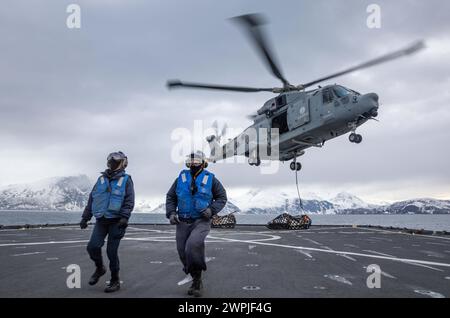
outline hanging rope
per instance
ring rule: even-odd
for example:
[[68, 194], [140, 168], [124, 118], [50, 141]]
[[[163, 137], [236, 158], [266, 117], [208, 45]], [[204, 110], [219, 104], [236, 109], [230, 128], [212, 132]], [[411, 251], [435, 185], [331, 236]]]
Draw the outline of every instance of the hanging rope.
[[296, 187], [298, 196], [298, 197], [300, 205], [301, 211], [304, 211], [303, 202], [300, 195], [299, 186], [298, 177], [297, 162], [295, 157], [294, 161], [296, 170], [295, 168]]

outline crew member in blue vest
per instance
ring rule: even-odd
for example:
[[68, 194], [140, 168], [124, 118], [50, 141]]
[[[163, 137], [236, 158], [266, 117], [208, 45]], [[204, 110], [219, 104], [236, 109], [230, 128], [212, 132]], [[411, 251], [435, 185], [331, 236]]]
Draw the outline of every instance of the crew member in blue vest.
[[107, 254], [109, 261], [109, 266], [111, 273], [111, 278], [109, 283], [104, 291], [108, 293], [116, 291], [120, 289], [118, 249], [121, 240], [124, 236], [130, 215], [134, 207], [135, 199], [133, 182], [130, 175], [126, 174], [125, 169], [128, 164], [128, 158], [123, 152], [113, 152], [107, 158], [107, 163], [108, 169], [103, 172], [96, 183], [90, 195], [80, 223], [80, 228], [84, 229], [88, 226], [88, 222], [93, 216], [97, 219], [89, 242], [87, 246], [87, 250], [91, 259], [95, 262], [96, 269], [89, 281], [89, 285], [95, 285], [106, 272], [103, 262], [101, 249], [107, 235]]
[[205, 261], [205, 240], [211, 228], [211, 218], [223, 209], [227, 201], [227, 197], [225, 189], [216, 177], [210, 172], [206, 170], [207, 164], [205, 156], [202, 152], [198, 151], [189, 155], [186, 161], [186, 166], [190, 169], [181, 171], [179, 175], [168, 192], [166, 198], [166, 215], [172, 225], [176, 225], [176, 241], [178, 254], [183, 265], [183, 271], [192, 276], [193, 280], [192, 284], [188, 291], [188, 295], [193, 295], [197, 297], [201, 296], [203, 287], [201, 277], [203, 271], [207, 269]]

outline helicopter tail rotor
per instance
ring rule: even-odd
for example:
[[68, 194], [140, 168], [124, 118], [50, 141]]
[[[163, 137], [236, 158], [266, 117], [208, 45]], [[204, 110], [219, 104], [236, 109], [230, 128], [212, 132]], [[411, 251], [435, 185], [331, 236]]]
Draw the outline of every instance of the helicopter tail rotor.
[[219, 130], [219, 126], [217, 120], [215, 120], [212, 125], [212, 127], [214, 130], [214, 135], [207, 137], [207, 141], [210, 142], [217, 141], [219, 144], [221, 141], [223, 136], [224, 137], [226, 134], [228, 129], [228, 125], [225, 123], [220, 131]]
[[219, 156], [221, 149], [222, 145], [221, 144], [222, 139], [227, 133], [228, 127], [229, 126], [225, 123], [220, 131], [219, 130], [219, 126], [217, 120], [215, 120], [212, 125], [212, 127], [214, 131], [214, 135], [208, 136], [206, 139], [210, 147], [211, 151], [211, 155], [212, 161], [216, 161], [220, 155]]

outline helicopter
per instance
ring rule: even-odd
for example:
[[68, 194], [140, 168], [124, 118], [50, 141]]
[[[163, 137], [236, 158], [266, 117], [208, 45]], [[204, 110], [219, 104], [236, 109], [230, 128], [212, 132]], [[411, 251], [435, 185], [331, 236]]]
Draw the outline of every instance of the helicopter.
[[[267, 36], [261, 26], [267, 22], [261, 14], [248, 14], [232, 18], [246, 33], [272, 74], [282, 82], [282, 87], [264, 88], [218, 85], [206, 84], [176, 80], [170, 80], [166, 83], [169, 89], [178, 88], [186, 88], [218, 90], [251, 93], [258, 92], [271, 92], [279, 95], [267, 101], [255, 114], [248, 116], [254, 123], [236, 137], [221, 145], [220, 143], [227, 127], [219, 134], [215, 121], [216, 134], [206, 138], [211, 148], [211, 156], [209, 161], [216, 162], [234, 156], [246, 156], [251, 166], [261, 166], [261, 160], [266, 159], [261, 152], [257, 143], [250, 142], [248, 136], [249, 130], [256, 130], [258, 139], [262, 137], [260, 130], [269, 135], [277, 134], [276, 142], [278, 147], [278, 154], [276, 160], [283, 162], [292, 161], [289, 168], [294, 171], [299, 171], [303, 168], [297, 158], [304, 155], [306, 149], [313, 147], [322, 148], [327, 141], [349, 133], [349, 141], [356, 144], [360, 144], [364, 138], [356, 132], [358, 127], [371, 120], [376, 120], [379, 108], [379, 96], [375, 93], [362, 94], [355, 90], [336, 84], [316, 87], [312, 87], [326, 81], [363, 69], [416, 53], [426, 47], [424, 41], [419, 41], [403, 49], [390, 53], [336, 73], [299, 85], [292, 85], [285, 77], [276, 61]], [[243, 142], [245, 147], [239, 147]], [[269, 144], [269, 148], [275, 145]]]

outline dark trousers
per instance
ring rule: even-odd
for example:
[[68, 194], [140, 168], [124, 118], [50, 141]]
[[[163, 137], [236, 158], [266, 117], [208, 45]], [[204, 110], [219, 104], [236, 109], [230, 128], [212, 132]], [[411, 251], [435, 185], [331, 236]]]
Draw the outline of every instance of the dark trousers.
[[107, 245], [107, 254], [109, 261], [109, 267], [112, 273], [118, 273], [120, 268], [118, 254], [119, 243], [125, 234], [125, 229], [119, 229], [118, 224], [119, 218], [112, 219], [101, 218], [97, 220], [89, 242], [87, 246], [87, 251], [97, 267], [103, 266], [103, 261], [101, 248], [104, 244], [106, 236], [108, 236]]
[[183, 269], [186, 274], [192, 274], [206, 270], [205, 255], [205, 241], [206, 237], [210, 231], [211, 224], [209, 220], [199, 219], [192, 223], [180, 222], [176, 228], [176, 238], [177, 250], [181, 261], [184, 267]]

